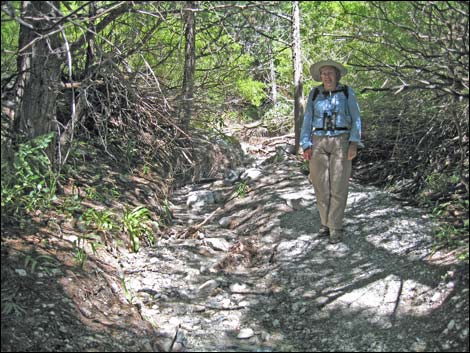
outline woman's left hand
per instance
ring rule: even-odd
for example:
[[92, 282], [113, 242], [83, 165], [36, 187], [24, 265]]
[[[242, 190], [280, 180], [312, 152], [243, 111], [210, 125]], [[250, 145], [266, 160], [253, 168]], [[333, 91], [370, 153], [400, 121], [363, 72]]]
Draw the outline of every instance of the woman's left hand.
[[357, 155], [357, 143], [353, 142], [352, 141], [349, 145], [348, 152], [348, 160], [353, 160]]

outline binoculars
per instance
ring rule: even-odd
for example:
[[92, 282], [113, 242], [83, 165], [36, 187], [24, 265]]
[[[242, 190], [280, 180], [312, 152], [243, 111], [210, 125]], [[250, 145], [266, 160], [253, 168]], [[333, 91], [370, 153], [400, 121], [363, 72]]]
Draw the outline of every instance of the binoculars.
[[334, 112], [331, 114], [326, 113], [328, 112], [324, 112], [323, 121], [323, 130], [330, 131], [335, 130], [336, 128], [336, 122], [337, 112]]

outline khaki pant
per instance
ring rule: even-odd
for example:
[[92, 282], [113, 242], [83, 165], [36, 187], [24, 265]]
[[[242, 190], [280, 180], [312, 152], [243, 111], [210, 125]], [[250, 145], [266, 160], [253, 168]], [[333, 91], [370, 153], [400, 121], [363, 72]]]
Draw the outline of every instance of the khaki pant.
[[349, 144], [349, 134], [343, 134], [336, 137], [313, 136], [313, 149], [312, 157], [309, 163], [310, 174], [309, 178], [313, 185], [317, 200], [322, 225], [327, 227], [331, 230], [342, 229], [344, 212], [347, 203], [349, 179], [352, 167], [352, 161], [348, 160], [347, 156]]

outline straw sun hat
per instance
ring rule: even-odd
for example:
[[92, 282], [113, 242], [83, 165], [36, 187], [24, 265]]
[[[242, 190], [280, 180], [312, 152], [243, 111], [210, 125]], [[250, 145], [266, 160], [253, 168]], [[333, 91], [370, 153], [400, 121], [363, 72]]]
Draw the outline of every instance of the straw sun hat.
[[315, 81], [321, 81], [320, 73], [320, 69], [323, 67], [328, 66], [334, 67], [339, 70], [341, 77], [347, 74], [347, 71], [345, 67], [339, 63], [332, 60], [324, 60], [313, 64], [310, 68], [310, 72], [312, 76]]

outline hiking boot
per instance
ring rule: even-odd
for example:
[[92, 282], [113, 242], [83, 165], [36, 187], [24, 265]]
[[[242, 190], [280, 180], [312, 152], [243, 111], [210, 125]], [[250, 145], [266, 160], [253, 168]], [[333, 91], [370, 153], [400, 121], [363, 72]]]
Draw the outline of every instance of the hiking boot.
[[321, 237], [328, 237], [330, 233], [329, 230], [330, 229], [326, 226], [321, 225], [323, 226], [320, 227], [319, 234], [318, 232], [320, 238]]
[[329, 233], [329, 243], [331, 244], [335, 244], [340, 242], [342, 238], [342, 230], [338, 229], [334, 229], [336, 230], [331, 230]]

